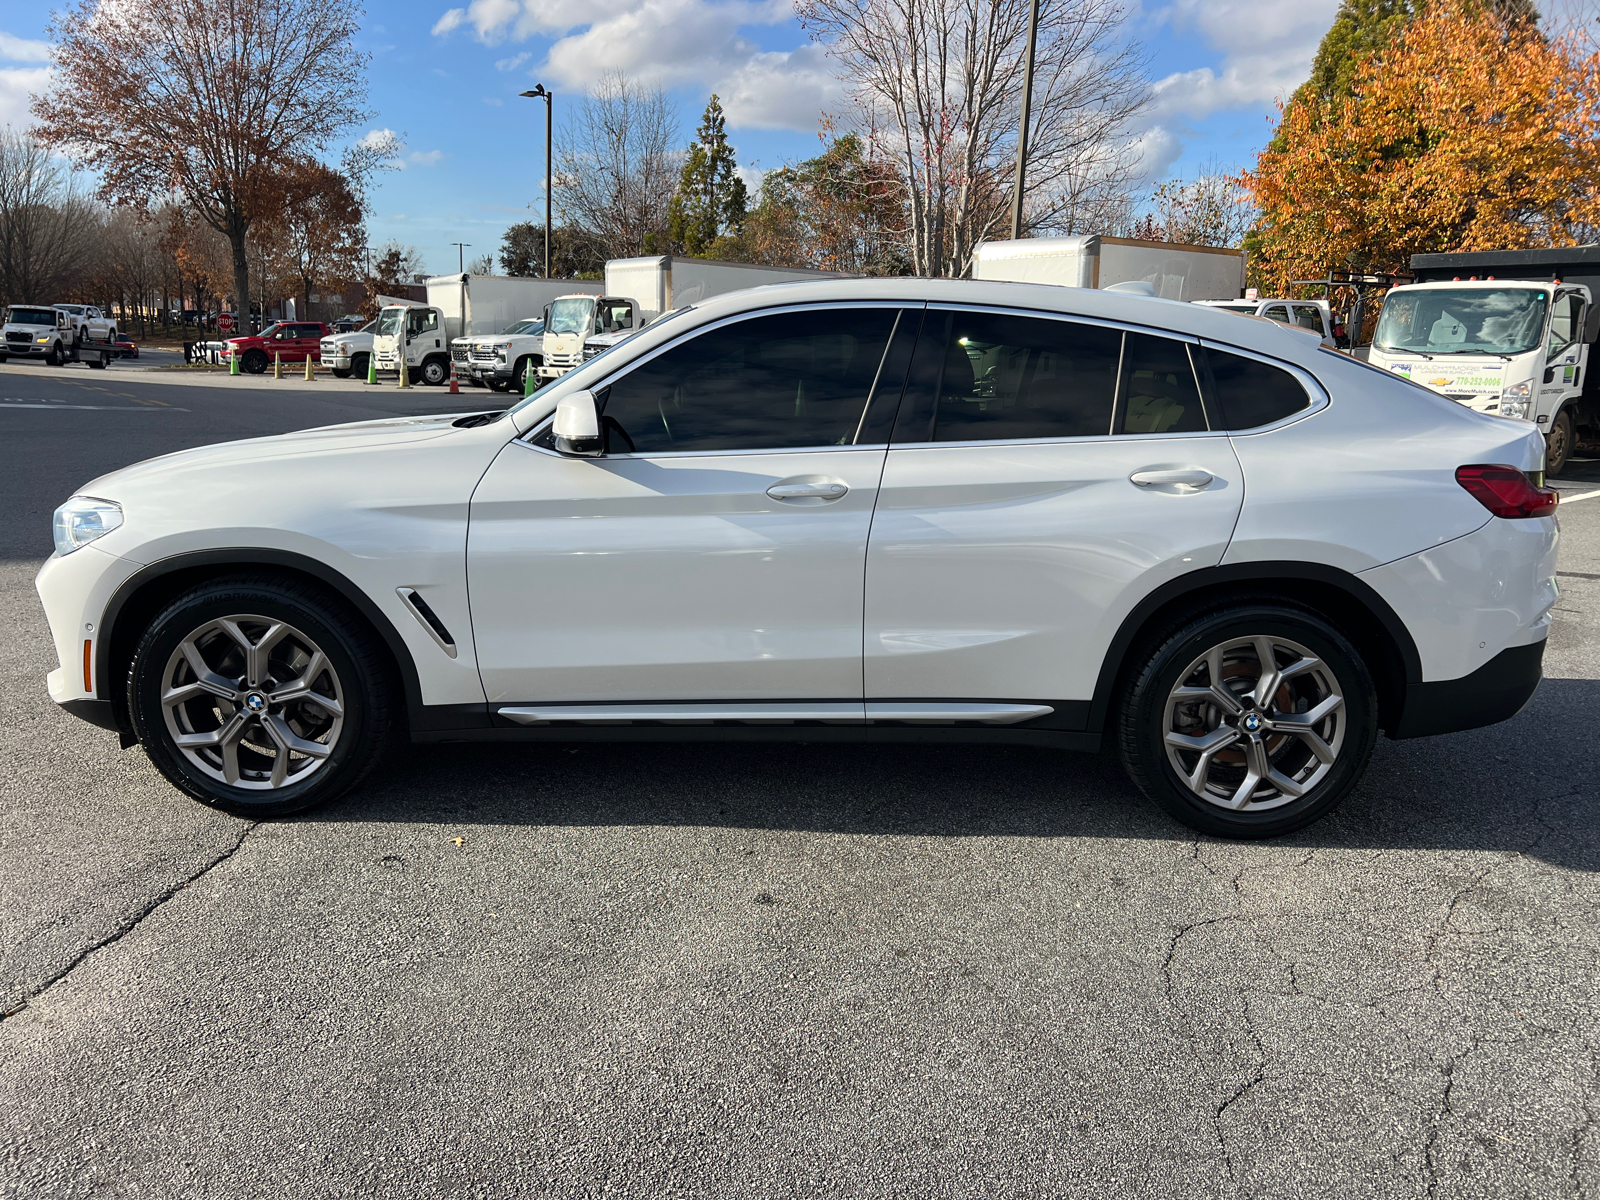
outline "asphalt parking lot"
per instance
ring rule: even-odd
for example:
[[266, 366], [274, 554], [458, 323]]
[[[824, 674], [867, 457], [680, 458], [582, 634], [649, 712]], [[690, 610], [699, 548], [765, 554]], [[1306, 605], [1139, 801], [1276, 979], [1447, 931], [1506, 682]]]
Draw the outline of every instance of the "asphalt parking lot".
[[[1338, 814], [1295, 837], [1250, 846], [1197, 838], [1139, 801], [1112, 763], [1094, 757], [975, 747], [720, 746], [438, 747], [407, 751], [345, 802], [299, 818], [255, 825], [202, 808], [171, 789], [136, 750], [55, 710], [43, 688], [54, 658], [31, 578], [50, 549], [50, 511], [94, 474], [174, 448], [365, 417], [494, 406], [486, 393], [206, 376], [116, 364], [108, 372], [0, 366], [0, 1053], [0, 1195], [22, 1197], [1030, 1196], [1203, 1197], [1580, 1197], [1600, 1194], [1600, 790], [1594, 761], [1600, 701], [1600, 495], [1562, 507], [1561, 598], [1540, 693], [1514, 721], [1474, 733], [1380, 746], [1364, 783]], [[1570, 498], [1600, 492], [1600, 459], [1587, 455], [1559, 482]]]

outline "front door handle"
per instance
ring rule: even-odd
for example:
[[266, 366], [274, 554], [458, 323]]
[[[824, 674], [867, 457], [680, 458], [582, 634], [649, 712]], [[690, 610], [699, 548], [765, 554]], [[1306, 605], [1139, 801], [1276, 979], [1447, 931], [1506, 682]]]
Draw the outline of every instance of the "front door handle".
[[835, 480], [830, 481], [795, 483], [778, 483], [768, 488], [766, 494], [773, 499], [782, 501], [805, 500], [814, 500], [825, 501], [838, 499], [846, 494], [849, 489], [843, 482]]
[[1209, 472], [1200, 468], [1180, 468], [1176, 469], [1148, 469], [1134, 472], [1128, 479], [1138, 487], [1180, 486], [1201, 489], [1213, 482], [1214, 476]]

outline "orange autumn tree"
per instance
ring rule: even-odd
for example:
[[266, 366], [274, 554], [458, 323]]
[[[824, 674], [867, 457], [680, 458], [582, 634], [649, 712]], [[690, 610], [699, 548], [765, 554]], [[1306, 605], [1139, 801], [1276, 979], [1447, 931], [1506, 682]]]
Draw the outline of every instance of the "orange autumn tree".
[[1432, 2], [1382, 50], [1356, 66], [1353, 95], [1299, 99], [1282, 112], [1275, 145], [1260, 153], [1256, 169], [1241, 176], [1262, 212], [1249, 244], [1261, 284], [1277, 293], [1292, 279], [1318, 276], [1331, 267], [1378, 271], [1404, 270], [1412, 253], [1567, 245], [1593, 237], [1600, 209], [1600, 54], [1581, 55], [1574, 43], [1546, 40], [1531, 21], [1506, 22], [1488, 6], [1452, 0]]

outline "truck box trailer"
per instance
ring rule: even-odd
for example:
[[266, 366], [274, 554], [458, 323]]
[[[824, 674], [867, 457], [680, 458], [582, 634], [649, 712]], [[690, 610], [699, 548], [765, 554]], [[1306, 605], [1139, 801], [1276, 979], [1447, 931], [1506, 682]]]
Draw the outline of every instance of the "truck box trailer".
[[476, 275], [466, 273], [431, 277], [426, 282], [428, 305], [439, 308], [444, 314], [451, 338], [501, 333], [517, 322], [540, 316], [548, 303], [560, 296], [582, 293], [598, 295], [603, 289], [600, 281], [588, 281]]
[[989, 241], [978, 246], [973, 265], [973, 279], [1042, 283], [1102, 289], [1121, 284], [1148, 283], [1156, 296], [1181, 301], [1239, 299], [1245, 292], [1246, 254], [1241, 250], [1091, 235]]

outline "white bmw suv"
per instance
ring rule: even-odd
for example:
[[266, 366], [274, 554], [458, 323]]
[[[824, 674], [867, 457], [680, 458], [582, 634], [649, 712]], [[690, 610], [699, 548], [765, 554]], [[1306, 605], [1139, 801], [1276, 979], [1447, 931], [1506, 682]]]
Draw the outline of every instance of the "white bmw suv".
[[232, 812], [261, 815], [299, 811], [356, 786], [394, 732], [418, 741], [642, 739], [980, 741], [1118, 753], [1139, 789], [1184, 823], [1223, 836], [1285, 833], [1327, 813], [1356, 786], [1380, 730], [1397, 739], [1466, 729], [1512, 717], [1536, 689], [1555, 590], [1556, 498], [1540, 479], [1543, 443], [1532, 425], [1479, 414], [1272, 324], [1174, 302], [1048, 286], [887, 278], [795, 284], [739, 292], [673, 313], [505, 412], [372, 421], [182, 451], [98, 478], [56, 512], [56, 552], [37, 577], [61, 661], [48, 686], [58, 704], [133, 741], [185, 793]]

